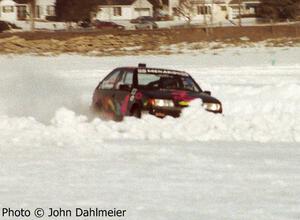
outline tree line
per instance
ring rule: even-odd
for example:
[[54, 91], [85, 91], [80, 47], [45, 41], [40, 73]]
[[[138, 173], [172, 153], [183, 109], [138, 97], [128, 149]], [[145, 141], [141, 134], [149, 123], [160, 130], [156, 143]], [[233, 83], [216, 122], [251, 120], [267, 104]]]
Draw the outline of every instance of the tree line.
[[[112, 0], [56, 0], [56, 4], [55, 8], [57, 17], [57, 20], [61, 21], [70, 22], [75, 22], [90, 19], [92, 13], [96, 13], [98, 11], [98, 7], [101, 3]], [[257, 10], [259, 16], [275, 20], [282, 19], [295, 19], [300, 16], [300, 0], [261, 0], [261, 3]], [[153, 4], [156, 9], [162, 5], [160, 4], [165, 4], [168, 2], [165, 0], [148, 0]], [[31, 7], [30, 14], [33, 19], [35, 11], [31, 9], [35, 8], [35, 0], [23, 0], [25, 4], [25, 2], [29, 3]], [[185, 4], [189, 5], [189, 2], [193, 3], [193, 0], [180, 0], [181, 2], [185, 2]]]
[[[110, 2], [108, 1], [114, 2], [111, 0], [56, 0], [56, 11], [57, 19], [61, 21], [71, 22], [72, 21], [76, 22], [85, 20], [90, 19], [90, 18], [92, 14], [97, 12], [98, 10], [98, 6], [102, 4], [104, 2]], [[153, 6], [155, 8], [159, 8], [163, 4], [167, 3], [167, 0], [148, 0]]]
[[[108, 0], [56, 0], [56, 12], [58, 20], [65, 21], [80, 21], [88, 19], [91, 17], [91, 13], [96, 13], [98, 9], [98, 5], [99, 5], [105, 1], [110, 1]], [[261, 4], [258, 8], [258, 14], [259, 16], [275, 20], [280, 19], [293, 19], [297, 18], [300, 14], [300, 0], [261, 0]], [[149, 0], [154, 6], [156, 8], [160, 7], [163, 2], [163, 4], [167, 3], [166, 0]], [[191, 0], [180, 0], [188, 5], [195, 1]], [[34, 0], [27, 0], [32, 1]]]
[[258, 9], [258, 14], [262, 17], [263, 17], [275, 20], [282, 19], [295, 19], [300, 16], [300, 0], [261, 0], [261, 4]]
[[55, 7], [57, 19], [61, 21], [70, 22], [76, 22], [85, 20], [90, 19], [91, 15], [91, 13], [95, 13], [97, 11], [97, 7], [101, 1], [97, 0], [56, 0], [56, 5]]

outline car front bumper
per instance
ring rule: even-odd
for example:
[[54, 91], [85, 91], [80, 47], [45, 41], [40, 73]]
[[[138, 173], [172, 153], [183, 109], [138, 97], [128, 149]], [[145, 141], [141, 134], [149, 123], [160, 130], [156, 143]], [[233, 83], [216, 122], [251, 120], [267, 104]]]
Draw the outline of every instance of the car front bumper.
[[[165, 116], [180, 117], [180, 115], [182, 111], [182, 109], [187, 107], [189, 106], [184, 106], [186, 107], [154, 107], [147, 109], [146, 109], [142, 112], [148, 113], [155, 116], [160, 118], [164, 118]], [[221, 109], [217, 111], [205, 110], [212, 113], [222, 113], [222, 107]]]
[[166, 116], [179, 117], [181, 112], [182, 108], [178, 107], [153, 107], [149, 109], [146, 111], [150, 114], [160, 118], [164, 118]]

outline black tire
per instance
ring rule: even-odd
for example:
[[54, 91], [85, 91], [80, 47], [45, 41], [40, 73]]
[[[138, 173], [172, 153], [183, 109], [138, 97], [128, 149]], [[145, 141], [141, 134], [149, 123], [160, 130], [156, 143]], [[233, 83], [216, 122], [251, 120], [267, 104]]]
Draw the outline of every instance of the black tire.
[[131, 109], [131, 113], [130, 116], [138, 118], [141, 118], [141, 111], [139, 107], [138, 106], [134, 106], [132, 110]]

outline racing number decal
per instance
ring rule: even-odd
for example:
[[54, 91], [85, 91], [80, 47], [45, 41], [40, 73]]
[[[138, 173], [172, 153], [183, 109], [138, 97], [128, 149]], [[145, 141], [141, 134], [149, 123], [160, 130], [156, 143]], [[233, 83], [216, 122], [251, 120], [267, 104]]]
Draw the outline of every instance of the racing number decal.
[[126, 96], [122, 104], [121, 108], [121, 112], [123, 116], [127, 114], [126, 113], [128, 109], [129, 102], [134, 102], [134, 100], [138, 97], [135, 97], [139, 94], [142, 95], [139, 93], [137, 93], [137, 89], [135, 88], [133, 88], [130, 94]]
[[135, 88], [133, 88], [130, 94], [126, 96], [124, 100], [121, 105], [121, 113], [124, 117], [125, 116], [128, 109], [129, 103], [130, 101], [131, 103], [134, 102], [136, 100], [141, 100], [143, 95], [142, 94], [141, 92], [137, 92], [137, 89]]
[[131, 92], [130, 101], [133, 102], [135, 98], [135, 94], [137, 93], [137, 89], [135, 88], [133, 88]]
[[135, 100], [141, 100], [143, 95], [142, 94], [141, 92], [137, 92], [137, 89], [136, 88], [132, 89], [132, 90], [130, 98], [130, 101], [133, 102]]

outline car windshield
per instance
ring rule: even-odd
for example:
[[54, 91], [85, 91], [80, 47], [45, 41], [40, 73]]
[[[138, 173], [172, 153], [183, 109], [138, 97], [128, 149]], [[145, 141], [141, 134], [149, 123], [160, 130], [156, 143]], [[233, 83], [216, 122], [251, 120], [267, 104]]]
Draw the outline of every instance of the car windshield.
[[201, 91], [199, 87], [191, 77], [187, 76], [176, 75], [170, 74], [157, 74], [143, 73], [139, 73], [138, 76], [138, 84], [139, 88], [144, 89], [150, 90], [155, 89], [162, 90], [166, 89], [167, 90], [183, 90], [195, 92], [199, 92]]

